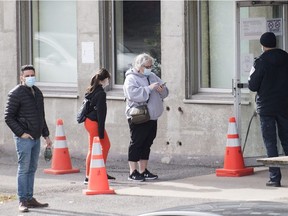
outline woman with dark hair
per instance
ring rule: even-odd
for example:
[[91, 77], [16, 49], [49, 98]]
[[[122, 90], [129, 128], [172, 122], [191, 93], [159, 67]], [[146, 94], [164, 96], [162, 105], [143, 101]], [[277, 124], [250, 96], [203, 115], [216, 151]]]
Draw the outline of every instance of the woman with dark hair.
[[[91, 156], [93, 143], [93, 139], [96, 135], [99, 137], [103, 155], [104, 163], [106, 163], [107, 158], [110, 147], [110, 141], [107, 133], [105, 129], [105, 123], [107, 111], [106, 98], [106, 93], [104, 90], [105, 87], [109, 85], [110, 73], [105, 69], [103, 68], [96, 72], [96, 74], [91, 78], [90, 85], [87, 89], [85, 94], [85, 98], [89, 99], [91, 104], [92, 110], [87, 114], [86, 119], [84, 123], [86, 129], [88, 133], [88, 141], [89, 139], [88, 151], [86, 159], [86, 177], [83, 184], [88, 184], [90, 167]], [[107, 175], [108, 179], [115, 179], [114, 177]]]

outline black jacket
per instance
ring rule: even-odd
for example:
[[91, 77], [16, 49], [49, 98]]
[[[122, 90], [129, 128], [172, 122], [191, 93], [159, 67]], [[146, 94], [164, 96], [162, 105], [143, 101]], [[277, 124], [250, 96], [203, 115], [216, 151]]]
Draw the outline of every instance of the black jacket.
[[98, 85], [93, 92], [85, 95], [85, 97], [91, 101], [91, 112], [87, 114], [87, 118], [91, 119], [89, 120], [97, 121], [98, 123], [98, 128], [99, 138], [102, 139], [104, 138], [105, 124], [106, 116], [107, 112], [106, 95], [105, 91], [104, 90], [101, 85]]
[[42, 93], [35, 85], [33, 87], [35, 94], [35, 98], [32, 93], [31, 88], [23, 85], [18, 85], [9, 92], [5, 112], [5, 122], [16, 136], [21, 137], [23, 133], [27, 133], [31, 135], [34, 139], [38, 139], [42, 136], [45, 137], [49, 136], [49, 131], [45, 120], [44, 107], [44, 101]]
[[254, 64], [254, 68], [252, 68], [248, 82], [248, 86], [250, 90], [257, 93], [256, 99], [257, 107], [257, 112], [261, 115], [275, 115], [280, 114], [288, 116], [288, 53], [280, 49], [273, 49], [264, 52], [260, 57], [255, 60]]

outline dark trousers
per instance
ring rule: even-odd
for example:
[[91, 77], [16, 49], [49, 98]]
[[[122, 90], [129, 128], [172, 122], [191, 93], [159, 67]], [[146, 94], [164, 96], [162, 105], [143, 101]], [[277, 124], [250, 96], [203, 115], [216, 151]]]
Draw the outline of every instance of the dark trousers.
[[132, 124], [129, 118], [128, 122], [130, 130], [130, 143], [128, 151], [128, 161], [138, 162], [140, 160], [149, 160], [150, 150], [157, 133], [157, 120], [151, 120], [147, 122], [140, 124]]
[[[282, 115], [270, 115], [268, 116], [264, 115], [260, 115], [260, 119], [262, 135], [264, 143], [266, 148], [268, 158], [269, 157], [278, 157], [277, 140], [277, 135], [276, 128], [278, 128], [278, 135], [281, 142], [282, 147], [284, 151], [285, 155], [288, 155], [288, 118]], [[279, 167], [269, 167], [270, 180], [274, 182], [280, 182], [282, 177], [281, 172]]]

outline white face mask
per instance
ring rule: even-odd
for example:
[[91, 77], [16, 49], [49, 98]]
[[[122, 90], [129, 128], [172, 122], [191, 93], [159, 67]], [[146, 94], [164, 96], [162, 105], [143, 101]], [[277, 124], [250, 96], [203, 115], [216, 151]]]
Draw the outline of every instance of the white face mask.
[[262, 52], [265, 52], [264, 48], [265, 47], [261, 46]]
[[35, 76], [31, 77], [25, 77], [25, 85], [29, 87], [32, 87], [34, 85], [36, 80]]
[[102, 83], [102, 87], [104, 88], [108, 86], [109, 84], [109, 79], [107, 78], [103, 80]]
[[150, 69], [144, 68], [144, 70], [143, 75], [148, 76], [151, 74], [152, 69]]

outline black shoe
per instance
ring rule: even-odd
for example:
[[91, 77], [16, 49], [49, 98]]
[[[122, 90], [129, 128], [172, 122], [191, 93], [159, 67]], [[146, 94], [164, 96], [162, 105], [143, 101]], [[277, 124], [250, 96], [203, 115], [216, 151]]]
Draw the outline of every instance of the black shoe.
[[27, 201], [20, 201], [19, 204], [19, 208], [18, 206], [19, 212], [25, 213], [23, 212], [29, 212], [28, 205]]
[[158, 178], [158, 175], [153, 174], [146, 169], [145, 170], [141, 175], [147, 180], [153, 180]]
[[85, 184], [83, 185], [87, 185], [89, 180], [87, 177], [86, 177], [83, 183]]
[[266, 186], [275, 187], [281, 187], [281, 183], [279, 182], [274, 182], [270, 180], [266, 183]]
[[129, 174], [128, 180], [137, 181], [141, 182], [144, 181], [145, 181], [144, 175], [143, 177], [137, 170], [134, 170], [130, 176]]
[[32, 199], [27, 201], [28, 208], [39, 208], [48, 207], [49, 204], [47, 203], [42, 203], [38, 202], [34, 197]]
[[108, 181], [109, 180], [115, 180], [116, 178], [107, 174]]

